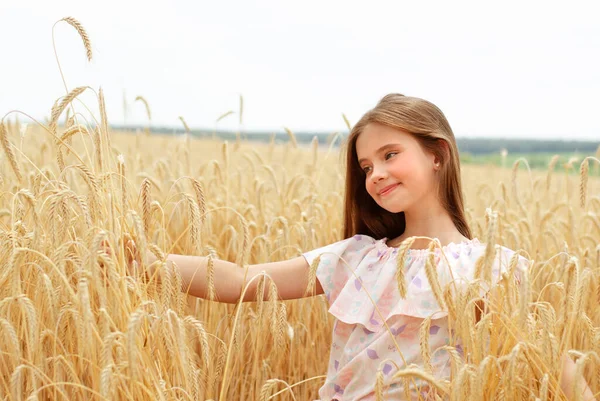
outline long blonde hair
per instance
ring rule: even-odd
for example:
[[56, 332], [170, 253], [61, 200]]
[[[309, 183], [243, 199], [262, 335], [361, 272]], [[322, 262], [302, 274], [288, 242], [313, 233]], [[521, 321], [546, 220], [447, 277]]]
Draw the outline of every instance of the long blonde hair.
[[[424, 150], [436, 156], [441, 164], [439, 175], [439, 199], [441, 204], [449, 214], [454, 224], [460, 233], [471, 240], [472, 234], [465, 217], [463, 194], [460, 173], [460, 164], [455, 137], [449, 124], [442, 111], [430, 102], [419, 98], [405, 96], [401, 94], [388, 94], [381, 99], [376, 107], [364, 114], [351, 130], [347, 143], [346, 164], [346, 182], [344, 224], [344, 239], [357, 234], [364, 234], [379, 239], [384, 237], [393, 238], [401, 235], [405, 229], [405, 221], [404, 212], [392, 213], [379, 206], [367, 192], [365, 185], [365, 174], [357, 161], [356, 140], [368, 123], [378, 123], [410, 133], [420, 144]], [[446, 141], [447, 150], [440, 141]]]

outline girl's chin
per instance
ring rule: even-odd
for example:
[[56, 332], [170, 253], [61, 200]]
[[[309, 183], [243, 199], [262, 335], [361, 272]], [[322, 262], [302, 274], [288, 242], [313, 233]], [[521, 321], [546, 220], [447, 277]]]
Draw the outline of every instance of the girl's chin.
[[380, 208], [381, 207], [388, 212], [396, 214], [397, 213], [404, 212], [404, 208], [400, 207], [391, 207], [388, 205], [385, 206], [380, 204]]

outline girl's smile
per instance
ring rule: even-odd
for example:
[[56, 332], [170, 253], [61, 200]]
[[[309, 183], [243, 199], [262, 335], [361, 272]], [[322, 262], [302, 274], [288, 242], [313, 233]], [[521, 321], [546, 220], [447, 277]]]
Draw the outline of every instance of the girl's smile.
[[381, 196], [386, 196], [399, 186], [402, 183], [397, 183], [399, 184], [393, 184], [386, 187], [381, 190], [378, 194]]

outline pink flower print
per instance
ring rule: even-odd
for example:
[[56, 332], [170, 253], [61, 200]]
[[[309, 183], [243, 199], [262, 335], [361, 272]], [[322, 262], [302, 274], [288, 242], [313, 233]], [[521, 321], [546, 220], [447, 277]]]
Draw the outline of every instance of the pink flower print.
[[334, 367], [336, 371], [338, 370], [339, 366], [339, 362], [340, 361], [336, 360], [334, 362]]
[[418, 276], [416, 277], [412, 280], [412, 283], [416, 286], [414, 287], [421, 288], [422, 284], [422, 282], [421, 280]]
[[360, 291], [362, 287], [362, 283], [361, 283], [360, 279], [356, 278], [354, 281], [354, 284], [357, 291]]
[[375, 359], [379, 359], [379, 357], [376, 351], [375, 350], [367, 349], [367, 354], [369, 358], [374, 360]]

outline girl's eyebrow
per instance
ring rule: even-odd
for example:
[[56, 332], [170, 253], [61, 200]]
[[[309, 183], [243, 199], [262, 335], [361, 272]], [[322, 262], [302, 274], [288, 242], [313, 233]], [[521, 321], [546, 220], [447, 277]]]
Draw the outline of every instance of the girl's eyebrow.
[[[396, 147], [400, 146], [400, 144], [392, 143], [388, 144], [387, 144], [379, 148], [376, 152], [376, 154], [380, 154], [381, 153], [389, 148]], [[361, 164], [362, 162], [367, 160], [366, 158], [362, 158], [358, 160], [358, 163]]]

